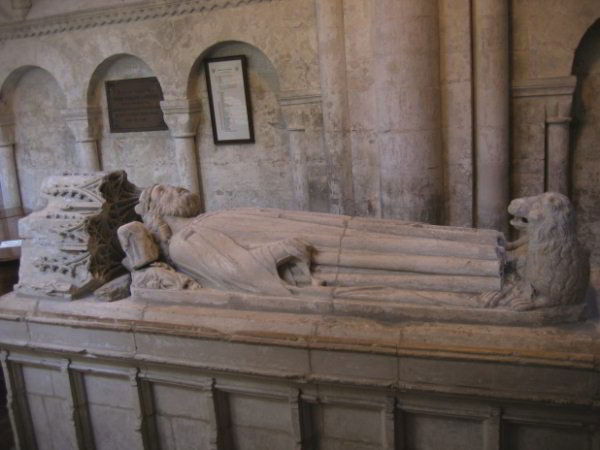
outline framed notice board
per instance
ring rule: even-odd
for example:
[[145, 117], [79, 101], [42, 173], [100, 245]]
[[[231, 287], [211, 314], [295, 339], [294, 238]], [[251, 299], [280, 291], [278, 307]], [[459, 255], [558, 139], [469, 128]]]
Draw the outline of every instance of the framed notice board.
[[164, 130], [168, 129], [163, 117], [160, 102], [163, 98], [162, 90], [156, 77], [141, 78], [109, 81], [105, 82], [107, 98], [109, 122], [111, 133], [139, 132]]
[[219, 144], [254, 143], [255, 141], [247, 69], [247, 59], [245, 55], [207, 59], [204, 62], [210, 110], [214, 143]]

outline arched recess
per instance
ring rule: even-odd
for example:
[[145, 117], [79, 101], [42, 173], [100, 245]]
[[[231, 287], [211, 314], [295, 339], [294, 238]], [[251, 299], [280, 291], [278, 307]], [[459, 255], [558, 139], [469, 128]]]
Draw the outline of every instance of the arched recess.
[[[293, 189], [293, 173], [294, 169], [289, 152], [290, 141], [280, 101], [280, 81], [277, 71], [268, 57], [258, 48], [247, 43], [236, 41], [228, 41], [213, 45], [198, 57], [191, 70], [188, 82], [188, 98], [201, 102], [202, 114], [196, 141], [198, 150], [198, 159], [207, 211], [244, 206], [293, 208], [295, 204]], [[256, 143], [252, 144], [222, 145], [214, 145], [204, 69], [204, 60], [208, 58], [229, 56], [246, 55], [248, 59], [248, 74]]]
[[120, 133], [112, 133], [109, 124], [105, 81], [139, 78], [156, 77], [155, 73], [146, 62], [136, 56], [129, 54], [117, 54], [109, 57], [97, 66], [90, 78], [87, 91], [87, 102], [91, 117], [97, 115], [96, 119], [99, 130], [98, 135], [98, 150], [103, 170], [113, 170], [122, 169], [126, 170], [132, 182], [140, 186], [145, 186], [155, 183], [177, 184], [177, 174], [174, 155], [174, 146], [168, 130]]
[[15, 70], [8, 76], [3, 84], [0, 95], [2, 102], [3, 113], [14, 123], [14, 142], [15, 156], [22, 206], [26, 213], [39, 207], [41, 182], [48, 176], [76, 170], [76, 163], [74, 139], [63, 117], [63, 111], [67, 105], [66, 96], [55, 77], [47, 70], [37, 66], [24, 66]]
[[573, 103], [572, 153], [572, 197], [577, 209], [578, 231], [580, 238], [592, 252], [592, 265], [600, 270], [600, 210], [599, 206], [600, 192], [600, 128], [600, 18], [586, 31], [575, 53], [573, 68], [573, 74], [577, 76], [578, 81]]

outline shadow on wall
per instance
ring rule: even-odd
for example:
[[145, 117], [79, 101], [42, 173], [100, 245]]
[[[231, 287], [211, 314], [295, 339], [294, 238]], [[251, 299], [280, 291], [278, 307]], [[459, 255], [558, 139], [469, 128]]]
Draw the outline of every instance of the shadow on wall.
[[572, 178], [573, 182], [572, 195], [577, 214], [579, 239], [592, 251], [591, 266], [600, 266], [600, 209], [597, 202], [600, 197], [600, 184], [596, 181], [600, 179], [600, 152], [597, 147], [600, 140], [600, 19], [587, 30], [575, 54], [573, 69], [573, 74], [577, 76], [578, 82], [574, 98], [572, 116], [574, 120], [571, 146], [573, 150], [572, 159]]

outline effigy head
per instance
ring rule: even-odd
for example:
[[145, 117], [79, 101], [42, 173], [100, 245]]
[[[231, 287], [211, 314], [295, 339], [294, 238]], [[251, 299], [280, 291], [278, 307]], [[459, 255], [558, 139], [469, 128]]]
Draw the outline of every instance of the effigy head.
[[550, 231], [564, 233], [573, 232], [575, 223], [573, 208], [568, 198], [560, 193], [549, 192], [540, 195], [521, 198], [513, 200], [508, 207], [508, 211], [513, 217], [510, 222], [517, 229], [526, 231], [541, 230]]
[[202, 205], [200, 196], [184, 188], [161, 184], [156, 184], [143, 190], [138, 203], [135, 209], [138, 214], [143, 217], [149, 214], [161, 216], [193, 217], [201, 213]]

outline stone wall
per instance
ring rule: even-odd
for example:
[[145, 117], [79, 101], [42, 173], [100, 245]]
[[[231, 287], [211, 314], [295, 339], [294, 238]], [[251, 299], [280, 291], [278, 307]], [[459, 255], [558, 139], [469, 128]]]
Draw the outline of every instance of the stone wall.
[[[573, 96], [590, 90], [576, 69], [592, 57], [579, 51], [580, 64], [574, 61], [583, 39], [595, 40], [587, 31], [600, 16], [600, 5], [594, 0], [572, 2], [505, 0], [276, 0], [84, 1], [39, 0], [16, 2], [1, 0], [0, 5], [0, 79], [2, 102], [0, 153], [3, 184], [18, 187], [17, 206], [13, 197], [7, 207], [33, 208], [41, 176], [63, 170], [127, 169], [133, 181], [141, 186], [160, 181], [185, 185], [202, 192], [206, 210], [252, 205], [336, 212], [508, 230], [505, 208], [510, 198], [548, 190], [572, 191], [586, 230], [593, 221], [594, 178], [583, 173], [596, 170], [581, 146], [593, 148], [594, 136], [588, 144], [572, 140], [590, 120], [572, 115]], [[250, 58], [250, 82], [257, 137], [255, 144], [215, 146], [212, 141], [202, 62], [204, 57], [244, 53]], [[165, 96], [164, 111], [172, 111], [169, 131], [111, 135], [107, 125], [104, 80], [156, 75]], [[589, 232], [581, 232], [597, 255], [600, 251]], [[9, 163], [16, 156], [17, 186], [10, 174]], [[574, 156], [574, 173], [568, 166]]]
[[19, 179], [22, 195], [22, 205], [28, 211], [39, 208], [38, 202], [41, 183], [44, 178], [75, 167], [74, 141], [61, 114], [66, 105], [65, 95], [51, 74], [42, 69], [36, 68], [28, 71], [21, 77], [14, 91], [11, 99], [15, 122], [15, 154], [17, 166], [19, 170]]
[[154, 76], [153, 70], [141, 60], [131, 55], [119, 55], [108, 60], [95, 72], [88, 96], [90, 107], [100, 109], [101, 115], [98, 133], [98, 150], [101, 164], [104, 170], [126, 170], [131, 181], [140, 185], [144, 185], [150, 182], [173, 184], [178, 184], [173, 141], [168, 131], [161, 131], [126, 133], [110, 133], [105, 85], [105, 81], [114, 80], [150, 77]]

